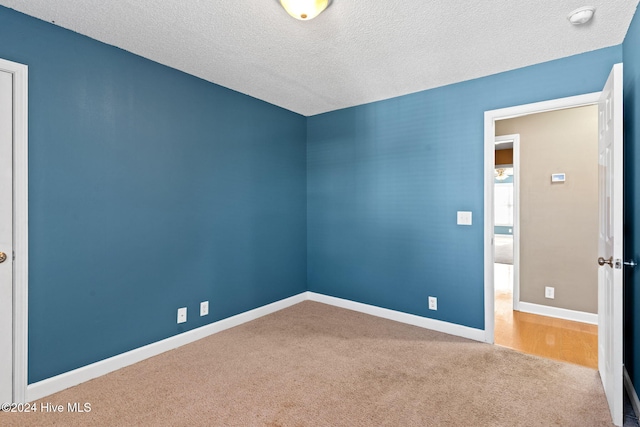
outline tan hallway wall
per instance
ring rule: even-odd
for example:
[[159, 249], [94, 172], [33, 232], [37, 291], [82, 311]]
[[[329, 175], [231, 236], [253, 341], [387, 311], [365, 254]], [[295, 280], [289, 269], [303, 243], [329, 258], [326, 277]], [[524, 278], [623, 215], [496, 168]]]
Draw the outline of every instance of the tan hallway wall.
[[[520, 133], [520, 301], [597, 314], [597, 229], [598, 225], [597, 106], [588, 106], [525, 116], [496, 122], [496, 136]], [[551, 183], [551, 173], [566, 173], [566, 183]], [[556, 299], [545, 299], [545, 286], [554, 286]]]

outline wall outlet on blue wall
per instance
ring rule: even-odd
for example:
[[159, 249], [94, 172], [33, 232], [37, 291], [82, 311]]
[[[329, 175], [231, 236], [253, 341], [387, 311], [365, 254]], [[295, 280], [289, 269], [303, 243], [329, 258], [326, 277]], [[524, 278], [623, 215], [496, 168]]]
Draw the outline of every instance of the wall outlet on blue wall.
[[183, 308], [179, 308], [177, 314], [177, 323], [185, 323], [187, 320], [187, 308], [185, 307], [181, 307]]
[[208, 315], [209, 311], [209, 303], [208, 301], [204, 301], [200, 303], [200, 316], [203, 316]]
[[429, 296], [428, 301], [430, 311], [431, 310], [437, 310], [437, 297], [435, 297]]

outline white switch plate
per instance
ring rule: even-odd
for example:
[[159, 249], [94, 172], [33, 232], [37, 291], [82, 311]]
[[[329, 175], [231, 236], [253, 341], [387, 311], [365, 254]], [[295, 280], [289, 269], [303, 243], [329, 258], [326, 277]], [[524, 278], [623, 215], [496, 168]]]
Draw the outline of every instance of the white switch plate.
[[209, 311], [209, 303], [208, 301], [204, 301], [200, 303], [200, 316], [203, 316], [208, 315]]
[[437, 297], [435, 297], [429, 296], [428, 299], [429, 309], [432, 310], [437, 310]]
[[472, 225], [472, 212], [468, 211], [458, 211], [457, 214], [457, 224], [460, 225]]
[[545, 298], [552, 299], [554, 299], [554, 294], [555, 290], [554, 287], [545, 287]]
[[185, 323], [187, 320], [187, 308], [185, 307], [181, 307], [183, 308], [179, 308], [177, 314], [177, 323]]

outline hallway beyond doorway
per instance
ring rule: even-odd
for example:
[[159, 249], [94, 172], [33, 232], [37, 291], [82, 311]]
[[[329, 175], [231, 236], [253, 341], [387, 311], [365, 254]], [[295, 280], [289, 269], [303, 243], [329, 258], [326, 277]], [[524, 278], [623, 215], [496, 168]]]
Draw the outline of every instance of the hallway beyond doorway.
[[512, 310], [512, 291], [511, 287], [513, 270], [513, 266], [504, 264], [495, 264], [495, 344], [510, 348], [521, 352], [588, 367], [594, 369], [598, 369], [597, 348], [598, 343], [597, 334], [597, 325], [583, 323], [516, 311]]

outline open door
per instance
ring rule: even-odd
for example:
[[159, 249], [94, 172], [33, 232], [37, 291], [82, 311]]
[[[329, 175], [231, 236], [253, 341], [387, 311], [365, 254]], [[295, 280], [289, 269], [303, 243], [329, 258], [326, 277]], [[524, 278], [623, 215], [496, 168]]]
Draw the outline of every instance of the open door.
[[623, 420], [623, 273], [622, 268], [623, 242], [623, 107], [622, 64], [615, 64], [603, 89], [598, 103], [599, 113], [599, 257], [598, 292], [598, 360], [599, 370], [614, 424], [621, 427]]
[[0, 402], [26, 402], [28, 347], [27, 325], [28, 285], [28, 206], [27, 189], [28, 175], [27, 112], [27, 87], [28, 77], [27, 66], [0, 59]]
[[12, 191], [13, 179], [12, 145], [13, 137], [13, 75], [0, 70], [0, 402], [14, 402], [13, 389], [13, 264], [12, 254], [13, 250], [13, 195]]

